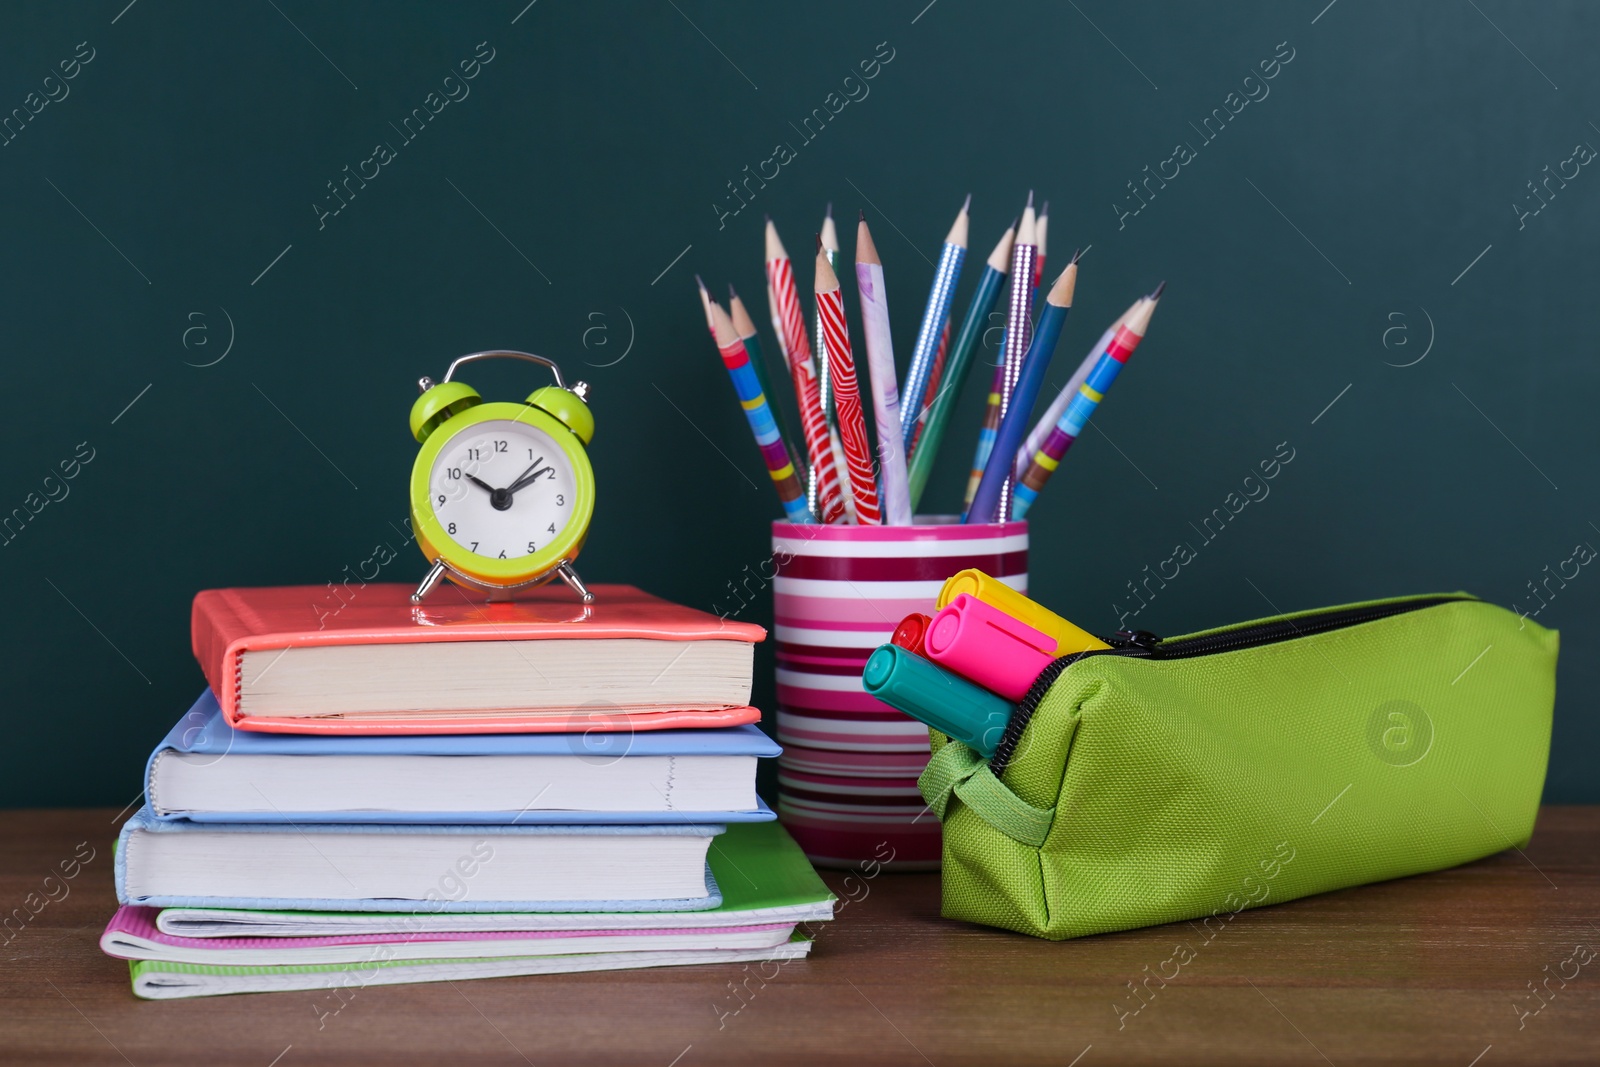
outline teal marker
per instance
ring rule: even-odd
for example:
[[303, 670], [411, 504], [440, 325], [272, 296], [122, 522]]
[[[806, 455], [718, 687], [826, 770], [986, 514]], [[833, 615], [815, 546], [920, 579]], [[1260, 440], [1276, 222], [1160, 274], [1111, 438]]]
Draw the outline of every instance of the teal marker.
[[894, 708], [962, 742], [986, 758], [993, 755], [1013, 711], [1012, 703], [901, 647], [887, 644], [877, 647], [866, 664], [862, 680], [866, 692]]

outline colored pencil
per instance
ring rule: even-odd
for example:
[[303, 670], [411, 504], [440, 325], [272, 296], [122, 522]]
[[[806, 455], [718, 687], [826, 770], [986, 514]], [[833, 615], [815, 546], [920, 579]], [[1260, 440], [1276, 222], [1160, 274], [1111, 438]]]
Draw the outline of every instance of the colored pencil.
[[[786, 442], [795, 440], [783, 415], [783, 405], [774, 391], [757, 329], [746, 308], [731, 284], [729, 288], [730, 303], [728, 311], [736, 332], [748, 351], [751, 365], [755, 371], [763, 393], [769, 399], [769, 406], [780, 434]], [[796, 464], [804, 481], [804, 464]]]
[[[771, 325], [777, 340], [783, 366], [787, 369], [791, 362], [783, 318], [773, 286], [769, 280], [765, 287]], [[801, 480], [807, 487], [807, 503], [814, 517], [820, 514], [816, 500], [819, 471], [817, 463], [807, 463]], [[795, 441], [788, 430], [780, 426], [787, 442]], [[791, 455], [799, 459], [798, 450], [791, 444]], [[831, 469], [838, 471], [837, 459]], [[801, 327], [803, 333], [803, 321]]]
[[768, 281], [765, 286], [770, 322], [777, 339], [780, 353], [783, 357], [785, 367], [787, 367], [788, 353], [788, 348], [776, 299], [771, 283]]
[[[820, 389], [824, 414], [830, 427], [837, 429], [837, 415], [831, 382], [832, 368], [825, 354], [826, 341], [819, 311], [815, 320], [816, 351], [820, 367]], [[819, 232], [822, 247], [830, 267], [837, 276], [840, 247], [830, 201], [826, 206], [824, 219]], [[841, 467], [841, 476], [845, 473]]]
[[1066, 318], [1071, 308], [1077, 273], [1076, 253], [1047, 295], [1032, 341], [1023, 361], [989, 461], [967, 516], [967, 522], [1007, 521], [1010, 515], [1010, 487], [1016, 451], [1026, 433], [1029, 416], [1037, 399]]
[[[826, 355], [824, 330], [819, 312], [815, 322], [822, 408], [827, 423], [844, 512], [840, 520], [854, 524], [859, 522], [853, 491], [849, 483], [850, 473], [839, 431], [836, 406], [832, 385], [832, 367]], [[825, 216], [819, 231], [821, 244], [829, 265], [837, 275], [840, 246], [832, 211], [832, 204], [830, 200], [825, 206]]]
[[[773, 286], [769, 281], [766, 285], [766, 304], [773, 320], [773, 333], [778, 335], [778, 349], [784, 359], [784, 365], [789, 365], [789, 345], [784, 317], [778, 307], [778, 294], [773, 293]], [[834, 487], [838, 489], [838, 473], [845, 469], [845, 455], [838, 445], [838, 432], [829, 426], [829, 453], [834, 459]], [[849, 494], [841, 491], [837, 495], [843, 505], [829, 522], [854, 522], [856, 507]], [[811, 469], [805, 477], [807, 502], [815, 501], [818, 482], [818, 464], [811, 464]], [[805, 314], [801, 313], [799, 327], [805, 334]], [[811, 506], [811, 514], [818, 514], [814, 502]], [[785, 433], [786, 440], [793, 440]], [[795, 279], [790, 274], [790, 282]]]
[[789, 364], [789, 349], [783, 327], [782, 319], [772, 285], [769, 280], [765, 287], [770, 323], [776, 337], [783, 366], [786, 372]]
[[1010, 273], [1011, 281], [1007, 322], [1001, 345], [1001, 360], [997, 366], [975, 452], [965, 497], [965, 508], [969, 509], [992, 450], [999, 425], [1005, 413], [1020, 368], [1021, 360], [1031, 342], [1034, 287], [1029, 282], [1033, 278], [1037, 255], [1036, 218], [1032, 204], [1033, 196], [1030, 192], [1013, 247]]
[[1024, 517], [1064, 455], [1078, 437], [1144, 335], [1155, 307], [1154, 300], [1146, 300], [1125, 322], [1087, 380], [1082, 385], [1039, 451], [1035, 454], [1016, 486], [1014, 517], [1020, 519]]
[[879, 525], [880, 513], [872, 463], [844, 310], [842, 294], [837, 277], [825, 254], [819, 237], [816, 256], [815, 297], [825, 332], [829, 365], [840, 438], [856, 508], [857, 521], [863, 525]]
[[785, 511], [786, 517], [791, 523], [810, 523], [812, 519], [800, 481], [761, 387], [746, 344], [740, 339], [730, 315], [713, 301], [712, 306], [716, 342], [720, 353]]
[[[984, 409], [984, 423], [978, 433], [978, 448], [994, 455], [993, 434], [1000, 432], [1000, 403], [1005, 385], [1005, 372], [1006, 332], [1000, 333], [1000, 360], [995, 367], [994, 385], [989, 388], [989, 401]], [[1050, 235], [1050, 202], [1046, 201], [1038, 213], [1038, 220], [1034, 225], [1034, 244], [1038, 251], [1034, 258], [1034, 292], [1029, 298], [1030, 313], [1038, 299], [1038, 284], [1045, 275], [1045, 253]], [[966, 485], [966, 503], [969, 507], [979, 486], [972, 478], [983, 478], [975, 461]], [[1030, 189], [1026, 201], [1034, 204], [1034, 195]], [[990, 465], [984, 462], [984, 470]]]
[[813, 360], [790, 258], [783, 246], [773, 223], [768, 218], [765, 236], [766, 271], [782, 324], [781, 334], [801, 419], [801, 426], [815, 487], [814, 514], [824, 523], [836, 522], [844, 515], [844, 505], [833, 452], [821, 403], [817, 368]]
[[1007, 277], [1016, 226], [1014, 222], [1000, 238], [987, 260], [954, 343], [938, 390], [929, 403], [926, 426], [911, 456], [908, 478], [913, 511], [918, 507], [960, 394], [972, 369], [973, 357]]
[[912, 521], [903, 440], [903, 422], [897, 384], [884, 270], [863, 212], [858, 223], [855, 266], [869, 379], [872, 393], [881, 484], [881, 504], [885, 523], [891, 525], [911, 525]]
[[1037, 251], [1033, 281], [1033, 287], [1035, 291], [1035, 300], [1043, 277], [1046, 262], [1048, 225], [1049, 221], [1049, 201], [1045, 200], [1042, 205], [1036, 223], [1036, 241]]
[[941, 338], [945, 337], [955, 289], [958, 282], [967, 248], [969, 221], [968, 210], [972, 199], [969, 194], [944, 241], [907, 373], [903, 408], [905, 415], [902, 440], [908, 453], [918, 432], [919, 420]]
[[950, 321], [947, 317], [941, 332], [939, 344], [930, 368], [924, 392], [923, 405], [913, 421], [913, 430], [907, 450], [908, 460], [916, 448], [926, 424], [944, 374], [949, 351], [950, 333]]
[[[787, 261], [787, 254], [778, 240], [770, 215], [765, 215], [764, 222], [766, 292], [771, 322], [786, 370], [792, 370], [795, 358], [790, 336], [773, 282], [774, 268], [772, 263], [774, 246], [780, 251], [782, 260]], [[819, 465], [815, 460], [812, 443], [806, 432], [806, 403], [798, 387], [796, 393], [796, 404], [801, 416], [803, 441], [806, 445], [806, 472], [803, 480], [806, 485], [808, 506], [815, 516], [821, 514], [818, 497]], [[789, 270], [791, 289], [793, 289], [792, 265]], [[709, 298], [702, 285], [702, 299]], [[798, 293], [794, 300], [798, 304]]]
[[1038, 451], [1071, 400], [1093, 369], [1120, 327], [1147, 298], [1141, 297], [1110, 325], [1089, 350], [1074, 372], [1030, 432], [1016, 455], [1016, 470], [1021, 471], [1026, 469], [1034, 453]]
[[[1005, 372], [1002, 383], [1001, 400], [1001, 416], [1006, 414], [1020, 373], [1022, 361], [1030, 346], [1033, 332], [1033, 308], [1035, 286], [1031, 288], [1016, 286], [1010, 301], [1005, 342], [1003, 346]], [[1013, 251], [1012, 278], [1034, 277], [1039, 251], [1030, 194], [1029, 203], [1023, 214]]]
[[990, 455], [1000, 422], [1001, 400], [1005, 370], [1004, 355], [1004, 339], [1007, 334], [1003, 333], [998, 362], [991, 376], [991, 383], [985, 399], [984, 415], [975, 447], [972, 463], [963, 500], [963, 518], [970, 507]]
[[828, 430], [830, 443], [835, 469], [839, 474], [841, 498], [844, 510], [836, 522], [852, 524], [858, 524], [859, 520], [854, 493], [850, 490], [848, 480], [849, 466], [838, 427], [830, 426]]
[[708, 332], [715, 338], [715, 324], [712, 309], [712, 299], [700, 275], [696, 274], [694, 276], [702, 306]]

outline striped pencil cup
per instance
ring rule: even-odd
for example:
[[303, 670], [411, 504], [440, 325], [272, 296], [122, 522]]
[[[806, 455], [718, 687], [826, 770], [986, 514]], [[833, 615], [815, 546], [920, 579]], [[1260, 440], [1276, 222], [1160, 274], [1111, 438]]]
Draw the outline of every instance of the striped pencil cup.
[[1028, 523], [961, 524], [954, 517], [919, 517], [913, 526], [871, 526], [773, 523], [773, 548], [779, 742], [779, 818], [818, 866], [848, 868], [873, 860], [901, 870], [937, 869], [941, 853], [940, 824], [924, 803], [915, 784], [929, 757], [927, 727], [865, 693], [860, 678], [871, 651], [889, 640], [897, 623], [910, 612], [932, 613], [943, 581], [958, 571], [975, 567], [1027, 592]]

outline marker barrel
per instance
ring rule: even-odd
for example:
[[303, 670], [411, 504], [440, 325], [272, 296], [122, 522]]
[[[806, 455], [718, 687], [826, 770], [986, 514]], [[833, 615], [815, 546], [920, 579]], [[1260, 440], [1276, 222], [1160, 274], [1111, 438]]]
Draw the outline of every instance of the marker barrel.
[[1056, 638], [970, 595], [961, 594], [937, 614], [925, 637], [926, 658], [1013, 702], [1022, 700], [1042, 671], [1055, 659]]
[[962, 594], [968, 594], [995, 607], [1022, 622], [1055, 638], [1056, 646], [1053, 655], [1059, 656], [1087, 650], [1109, 648], [1108, 644], [1010, 587], [1003, 582], [977, 569], [967, 569], [958, 572], [946, 581], [938, 597], [937, 605], [941, 610]]
[[879, 700], [965, 744], [987, 758], [992, 755], [1012, 714], [1013, 706], [1000, 697], [896, 645], [888, 644], [877, 647], [867, 662], [862, 679], [865, 690]]
[[928, 628], [932, 621], [928, 615], [920, 613], [913, 613], [908, 615], [896, 626], [890, 643], [919, 655], [926, 655], [925, 640]]

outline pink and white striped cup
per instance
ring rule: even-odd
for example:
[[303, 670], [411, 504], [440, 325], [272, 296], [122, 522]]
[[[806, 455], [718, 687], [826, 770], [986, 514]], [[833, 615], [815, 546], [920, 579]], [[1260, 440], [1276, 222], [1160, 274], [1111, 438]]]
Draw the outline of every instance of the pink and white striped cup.
[[931, 613], [943, 581], [961, 569], [977, 568], [1027, 592], [1028, 523], [964, 525], [949, 517], [922, 517], [912, 526], [874, 526], [773, 524], [773, 546], [779, 742], [786, 747], [780, 762], [780, 817], [816, 864], [847, 867], [873, 859], [883, 863], [887, 843], [898, 869], [927, 868], [939, 864], [939, 823], [917, 798], [904, 796], [904, 784], [919, 774], [928, 757], [927, 727], [865, 694], [860, 677], [872, 649], [888, 641], [897, 623], [910, 612]]

